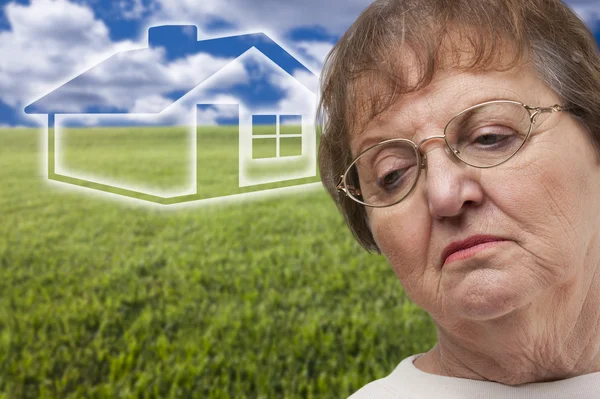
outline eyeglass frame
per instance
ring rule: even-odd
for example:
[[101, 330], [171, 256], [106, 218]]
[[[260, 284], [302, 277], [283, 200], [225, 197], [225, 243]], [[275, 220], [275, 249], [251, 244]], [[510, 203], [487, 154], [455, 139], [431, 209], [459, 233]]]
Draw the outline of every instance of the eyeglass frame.
[[[453, 116], [445, 126], [443, 135], [436, 135], [427, 137], [421, 140], [418, 145], [409, 139], [399, 138], [384, 140], [364, 150], [354, 158], [346, 170], [341, 176], [336, 188], [338, 192], [342, 192], [352, 200], [362, 205], [374, 208], [383, 208], [392, 206], [397, 204], [410, 195], [416, 187], [420, 178], [421, 170], [426, 168], [427, 155], [421, 153], [420, 148], [426, 141], [433, 139], [444, 139], [447, 149], [460, 161], [472, 167], [480, 169], [486, 169], [498, 166], [506, 162], [515, 156], [526, 143], [532, 131], [533, 126], [536, 122], [536, 117], [543, 113], [554, 113], [562, 111], [569, 111], [566, 107], [556, 104], [549, 107], [533, 107], [514, 100], [493, 100], [473, 105]], [[506, 159], [496, 164], [487, 166], [480, 166], [474, 165], [462, 159], [458, 154], [459, 151], [451, 147], [446, 134], [449, 125], [460, 116], [472, 110], [486, 105], [500, 103], [508, 103], [523, 106], [529, 115], [530, 125], [523, 143]], [[358, 199], [353, 195], [361, 195], [360, 190], [350, 185], [346, 185], [345, 180], [347, 175], [356, 163], [365, 153], [373, 148], [391, 142], [403, 142], [408, 143], [414, 148], [417, 158], [417, 164], [419, 165], [414, 183], [408, 192], [398, 200], [388, 205], [370, 205]]]

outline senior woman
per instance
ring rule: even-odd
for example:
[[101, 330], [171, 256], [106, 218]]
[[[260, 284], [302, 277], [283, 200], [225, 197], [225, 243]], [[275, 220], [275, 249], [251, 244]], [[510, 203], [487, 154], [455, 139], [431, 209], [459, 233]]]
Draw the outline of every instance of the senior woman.
[[430, 314], [437, 328], [438, 342], [430, 351], [405, 358], [389, 375], [364, 386], [350, 398], [600, 398], [600, 59], [595, 39], [569, 7], [557, 0], [379, 0], [368, 7], [328, 55], [323, 73], [320, 114], [324, 121], [318, 162], [324, 183], [362, 247], [385, 255], [409, 298]]

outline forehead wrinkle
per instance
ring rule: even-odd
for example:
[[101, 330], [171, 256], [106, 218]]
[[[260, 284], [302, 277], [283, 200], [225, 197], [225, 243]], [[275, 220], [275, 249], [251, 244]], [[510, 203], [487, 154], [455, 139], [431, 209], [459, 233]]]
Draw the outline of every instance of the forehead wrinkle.
[[[421, 130], [420, 121], [427, 121], [435, 119], [426, 116], [435, 114], [434, 97], [428, 94], [436, 91], [436, 84], [434, 82], [413, 93], [409, 93], [390, 105], [386, 111], [369, 121], [365, 122], [362, 130], [351, 135], [350, 142], [351, 151], [354, 156], [368, 147], [386, 139], [397, 138], [406, 138], [414, 142], [414, 137], [417, 131]], [[423, 101], [428, 102], [429, 113], [424, 113], [414, 106], [410, 106], [410, 101], [415, 96], [420, 98], [427, 96]], [[409, 103], [408, 107], [403, 105], [407, 102]], [[362, 144], [366, 141], [369, 145]]]

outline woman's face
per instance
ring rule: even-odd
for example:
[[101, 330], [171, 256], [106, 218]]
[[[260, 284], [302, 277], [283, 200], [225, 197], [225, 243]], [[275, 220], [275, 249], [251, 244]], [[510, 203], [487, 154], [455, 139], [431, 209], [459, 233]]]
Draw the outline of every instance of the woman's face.
[[[421, 149], [427, 157], [427, 169], [421, 176], [415, 190], [399, 204], [385, 208], [366, 208], [370, 226], [377, 244], [390, 263], [409, 297], [439, 322], [453, 323], [459, 320], [488, 320], [500, 317], [532, 303], [546, 301], [539, 306], [556, 306], [564, 296], [585, 295], [585, 289], [575, 289], [586, 279], [591, 279], [600, 258], [596, 244], [600, 227], [600, 169], [595, 151], [583, 128], [565, 111], [540, 116], [528, 141], [514, 157], [502, 165], [488, 169], [473, 168], [451, 157], [442, 140], [430, 140]], [[557, 95], [542, 82], [531, 67], [522, 66], [507, 72], [440, 72], [428, 87], [406, 96], [381, 118], [351, 140], [351, 146], [355, 155], [367, 143], [392, 138], [408, 138], [417, 143], [425, 137], [443, 134], [443, 129], [452, 116], [468, 107], [488, 100], [501, 99], [515, 100], [528, 105], [546, 107], [562, 103]], [[476, 235], [490, 235], [504, 239], [463, 259], [455, 257], [443, 264], [442, 254], [447, 245]]]

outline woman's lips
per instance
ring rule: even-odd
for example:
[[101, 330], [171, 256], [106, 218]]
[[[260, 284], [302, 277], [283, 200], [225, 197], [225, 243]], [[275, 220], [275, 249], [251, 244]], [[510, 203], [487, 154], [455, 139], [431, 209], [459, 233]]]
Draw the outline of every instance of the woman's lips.
[[475, 254], [488, 248], [493, 247], [507, 240], [499, 237], [479, 235], [470, 237], [465, 240], [454, 242], [447, 246], [443, 252], [441, 259], [441, 264], [443, 266], [455, 261], [467, 258]]
[[483, 250], [497, 245], [504, 241], [492, 241], [473, 246], [453, 253], [447, 257], [443, 265], [446, 265], [454, 261], [467, 258]]

